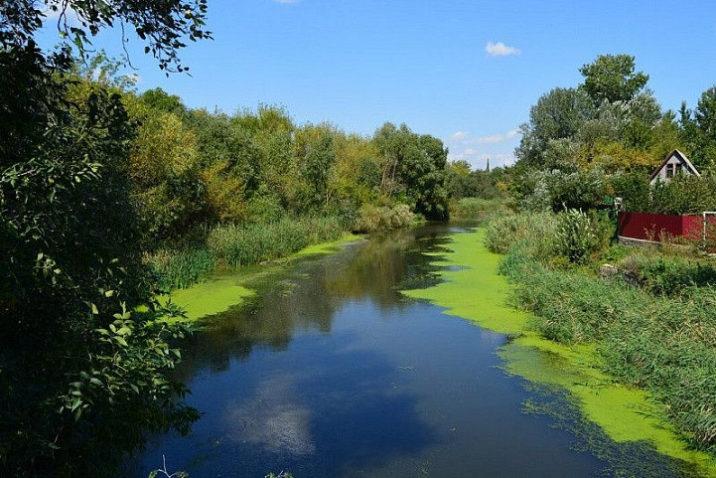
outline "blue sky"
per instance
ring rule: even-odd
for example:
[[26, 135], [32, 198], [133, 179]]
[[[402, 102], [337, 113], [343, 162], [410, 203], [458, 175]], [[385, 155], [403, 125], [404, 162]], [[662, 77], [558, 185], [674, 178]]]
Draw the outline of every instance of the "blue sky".
[[[298, 123], [328, 121], [347, 131], [370, 134], [385, 121], [404, 122], [416, 131], [441, 137], [449, 147], [452, 159], [466, 159], [481, 169], [489, 155], [492, 166], [511, 162], [519, 137], [516, 128], [528, 118], [529, 108], [541, 94], [556, 86], [575, 86], [580, 80], [578, 68], [603, 53], [628, 53], [636, 56], [638, 67], [651, 76], [649, 85], [664, 108], [677, 109], [683, 99], [693, 106], [702, 91], [716, 82], [716, 4], [712, 1], [662, 1], [394, 0], [209, 0], [209, 27], [216, 39], [194, 44], [183, 52], [184, 63], [191, 67], [192, 76], [174, 75], [166, 78], [151, 58], [144, 57], [140, 40], [132, 40], [129, 47], [132, 62], [138, 69], [140, 91], [157, 86], [182, 97], [189, 107], [219, 108], [228, 112], [262, 103], [284, 105]], [[94, 43], [115, 55], [121, 54], [118, 31], [102, 34]], [[55, 41], [54, 31], [49, 27], [41, 39], [46, 46]]]

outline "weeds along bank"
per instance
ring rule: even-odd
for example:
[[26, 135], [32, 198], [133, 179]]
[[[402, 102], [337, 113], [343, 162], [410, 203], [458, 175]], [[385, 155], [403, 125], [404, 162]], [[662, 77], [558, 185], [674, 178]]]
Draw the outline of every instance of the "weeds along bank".
[[513, 301], [520, 307], [533, 313], [529, 327], [546, 339], [571, 346], [595, 344], [602, 370], [622, 383], [645, 389], [663, 405], [663, 411], [692, 447], [716, 455], [716, 287], [716, 266], [712, 259], [695, 256], [692, 251], [665, 247], [648, 249], [609, 246], [610, 222], [604, 217], [572, 210], [561, 213], [512, 214], [490, 221], [486, 228], [485, 243], [491, 251], [505, 254], [499, 269], [514, 285]]
[[417, 224], [421, 221], [420, 216], [413, 213], [407, 205], [399, 205], [392, 207], [380, 207], [369, 205], [362, 208], [355, 220], [338, 216], [307, 216], [294, 218], [284, 217], [274, 222], [218, 225], [207, 232], [200, 241], [177, 249], [163, 248], [145, 256], [145, 260], [155, 272], [161, 288], [165, 290], [182, 289], [201, 281], [216, 272], [235, 270], [240, 267], [253, 265], [289, 256], [313, 245], [333, 242], [353, 232], [372, 233], [407, 227]]

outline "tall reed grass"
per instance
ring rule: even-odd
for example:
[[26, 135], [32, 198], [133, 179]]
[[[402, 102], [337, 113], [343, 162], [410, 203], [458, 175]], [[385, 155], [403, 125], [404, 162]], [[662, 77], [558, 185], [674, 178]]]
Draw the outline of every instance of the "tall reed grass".
[[339, 218], [333, 217], [305, 217], [297, 219], [284, 218], [276, 222], [255, 224], [218, 226], [210, 232], [207, 241], [207, 246], [212, 255], [225, 264], [234, 267], [255, 264], [268, 260], [280, 258], [296, 252], [309, 245], [337, 239], [344, 233], [345, 226]]
[[496, 217], [511, 213], [506, 200], [502, 198], [486, 199], [480, 198], [466, 197], [452, 202], [450, 205], [450, 215], [451, 219], [461, 221], [468, 220], [481, 222]]
[[367, 204], [362, 206], [358, 212], [358, 217], [354, 224], [353, 228], [355, 232], [369, 233], [378, 232], [383, 232], [407, 227], [417, 223], [419, 217], [411, 211], [410, 207], [404, 204], [399, 204], [392, 206], [376, 206], [371, 204]]
[[322, 217], [284, 218], [275, 222], [237, 225], [221, 225], [209, 230], [203, 243], [194, 243], [175, 250], [162, 249], [147, 256], [146, 261], [156, 274], [159, 286], [165, 290], [187, 287], [205, 278], [218, 268], [223, 267], [231, 268], [250, 265], [287, 256], [313, 244], [335, 240], [341, 237], [347, 227], [339, 217]]
[[[493, 221], [487, 228], [486, 242], [491, 249], [506, 253], [500, 269], [516, 285], [514, 299], [517, 305], [534, 313], [533, 327], [544, 337], [562, 343], [596, 342], [608, 372], [622, 382], [647, 389], [665, 404], [667, 412], [675, 425], [697, 448], [716, 453], [716, 288], [709, 286], [713, 279], [713, 268], [694, 267], [694, 262], [656, 256], [657, 252], [646, 258], [643, 251], [636, 252], [644, 284], [626, 281], [622, 274], [606, 279], [590, 273], [590, 267], [567, 267], [553, 259], [561, 247], [551, 247], [549, 243], [556, 240], [554, 220], [541, 215], [519, 216]], [[664, 288], [680, 287], [689, 292], [670, 296], [662, 294]]]
[[146, 257], [146, 261], [156, 274], [158, 286], [163, 290], [185, 288], [199, 281], [209, 275], [216, 268], [216, 259], [207, 248], [193, 248], [174, 250], [162, 249]]

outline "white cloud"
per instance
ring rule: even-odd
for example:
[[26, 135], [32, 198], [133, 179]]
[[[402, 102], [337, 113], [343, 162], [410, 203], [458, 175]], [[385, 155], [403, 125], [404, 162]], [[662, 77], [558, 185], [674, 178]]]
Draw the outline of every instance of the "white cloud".
[[314, 453], [316, 448], [311, 432], [311, 411], [296, 401], [296, 386], [294, 378], [286, 376], [270, 377], [258, 387], [254, 396], [229, 405], [225, 413], [225, 420], [231, 427], [227, 438], [240, 443], [248, 443], [259, 446], [272, 453], [296, 455], [305, 455]]
[[510, 140], [514, 138], [520, 134], [519, 129], [514, 129], [507, 132], [484, 136], [476, 138], [475, 142], [479, 144], [496, 144], [505, 142]]
[[474, 136], [462, 130], [452, 134], [448, 140], [449, 148], [449, 159], [452, 161], [465, 160], [475, 169], [485, 169], [489, 157], [490, 167], [497, 167], [510, 165], [514, 163], [516, 159], [512, 150], [520, 134], [518, 127], [505, 132], [482, 136]]
[[502, 56], [517, 55], [521, 53], [521, 50], [515, 47], [509, 46], [501, 42], [496, 42], [489, 41], [485, 47], [485, 51], [491, 56]]

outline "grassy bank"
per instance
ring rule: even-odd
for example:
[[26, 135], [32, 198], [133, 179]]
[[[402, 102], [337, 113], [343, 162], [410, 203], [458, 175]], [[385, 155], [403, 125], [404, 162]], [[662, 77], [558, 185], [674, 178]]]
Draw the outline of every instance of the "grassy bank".
[[[567, 390], [588, 419], [597, 424], [609, 437], [618, 442], [648, 441], [661, 453], [690, 464], [700, 475], [711, 476], [716, 474], [710, 431], [713, 424], [710, 406], [714, 403], [713, 378], [716, 374], [713, 340], [715, 327], [705, 300], [659, 297], [616, 278], [605, 281], [593, 275], [588, 260], [573, 266], [554, 247], [555, 239], [550, 236], [558, 227], [555, 217], [517, 217], [510, 224], [454, 235], [450, 250], [438, 264], [464, 266], [442, 270], [445, 282], [431, 288], [404, 292], [408, 296], [429, 300], [448, 309], [446, 313], [471, 320], [483, 327], [516, 337], [500, 350], [508, 371], [534, 382]], [[486, 244], [505, 246], [508, 255], [502, 256], [488, 250]], [[505, 232], [506, 225], [513, 229], [511, 235]], [[524, 224], [533, 229], [526, 233]]]
[[221, 225], [212, 229], [200, 243], [179, 249], [162, 249], [148, 256], [148, 261], [156, 273], [160, 287], [166, 290], [183, 289], [208, 278], [214, 272], [225, 272], [239, 268], [285, 257], [295, 253], [311, 245], [334, 241], [342, 237], [348, 228], [345, 222], [337, 217], [321, 217], [285, 218], [275, 222], [238, 225]]

